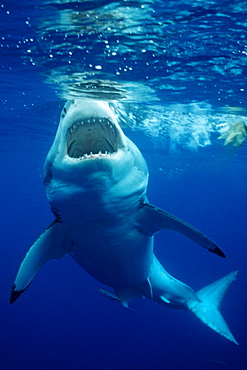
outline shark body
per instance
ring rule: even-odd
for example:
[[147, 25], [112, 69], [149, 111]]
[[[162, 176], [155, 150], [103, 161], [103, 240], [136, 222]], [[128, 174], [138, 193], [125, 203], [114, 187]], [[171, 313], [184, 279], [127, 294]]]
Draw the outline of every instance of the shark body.
[[58, 128], [53, 144], [47, 156], [44, 168], [44, 184], [51, 209], [55, 216], [55, 220], [40, 236], [27, 253], [19, 269], [13, 287], [10, 301], [13, 303], [29, 285], [41, 267], [50, 259], [61, 258], [68, 253], [80, 266], [97, 280], [113, 288], [113, 291], [99, 290], [107, 298], [118, 300], [126, 307], [133, 298], [147, 298], [169, 307], [188, 309], [207, 325], [226, 338], [237, 344], [235, 339], [219, 311], [220, 304], [229, 286], [238, 273], [235, 271], [198, 292], [171, 276], [160, 263], [153, 253], [153, 235], [161, 230], [168, 229], [181, 233], [206, 249], [220, 256], [226, 257], [220, 248], [204, 234], [192, 226], [167, 212], [149, 204], [146, 194], [148, 182], [148, 169], [142, 154], [132, 141], [125, 136], [117, 121], [113, 112], [107, 103], [84, 99], [77, 99], [66, 103], [62, 111]]

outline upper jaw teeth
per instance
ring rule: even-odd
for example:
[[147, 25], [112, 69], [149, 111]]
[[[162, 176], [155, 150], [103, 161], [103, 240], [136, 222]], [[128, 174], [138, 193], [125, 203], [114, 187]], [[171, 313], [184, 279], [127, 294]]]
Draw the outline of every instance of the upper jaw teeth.
[[[119, 141], [119, 134], [117, 129], [113, 123], [107, 118], [92, 118], [84, 120], [78, 121], [68, 128], [67, 139], [67, 151], [68, 156], [73, 158], [74, 160], [78, 160], [90, 158], [108, 157], [114, 155], [118, 149]], [[94, 147], [93, 151], [89, 150]], [[84, 125], [85, 129], [83, 127]]]
[[72, 133], [76, 131], [78, 127], [78, 126], [86, 124], [92, 124], [98, 122], [96, 123], [103, 124], [107, 124], [113, 133], [117, 132], [116, 131], [116, 127], [115, 129], [114, 123], [113, 125], [110, 120], [106, 118], [100, 118], [96, 119], [94, 118], [90, 118], [92, 119], [88, 119], [77, 122], [72, 125], [68, 130], [69, 133]]

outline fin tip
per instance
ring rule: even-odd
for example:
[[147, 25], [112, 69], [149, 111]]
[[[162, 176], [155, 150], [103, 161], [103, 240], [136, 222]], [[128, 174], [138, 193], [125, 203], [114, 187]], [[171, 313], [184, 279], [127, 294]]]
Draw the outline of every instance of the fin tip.
[[213, 249], [209, 249], [209, 251], [223, 258], [226, 258], [226, 256], [222, 250], [216, 245], [215, 246]]
[[16, 290], [15, 288], [16, 286], [14, 285], [11, 293], [10, 300], [10, 304], [13, 304], [19, 297], [24, 291], [25, 290]]

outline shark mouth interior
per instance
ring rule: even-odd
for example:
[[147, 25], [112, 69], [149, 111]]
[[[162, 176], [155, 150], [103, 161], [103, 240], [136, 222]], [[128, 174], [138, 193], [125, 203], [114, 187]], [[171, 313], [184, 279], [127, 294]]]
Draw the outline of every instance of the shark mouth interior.
[[68, 130], [67, 139], [67, 155], [72, 158], [81, 159], [96, 157], [101, 157], [110, 156], [117, 152], [118, 149], [123, 146], [120, 134], [118, 130], [114, 124], [107, 118], [89, 118], [91, 119], [82, 120], [78, 122], [73, 124]]

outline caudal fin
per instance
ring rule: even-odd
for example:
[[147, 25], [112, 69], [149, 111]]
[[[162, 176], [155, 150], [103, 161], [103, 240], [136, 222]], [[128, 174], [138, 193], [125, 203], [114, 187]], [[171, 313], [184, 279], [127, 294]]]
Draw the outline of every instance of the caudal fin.
[[238, 271], [233, 271], [233, 272], [200, 290], [196, 294], [199, 300], [199, 301], [188, 302], [188, 308], [204, 323], [212, 329], [224, 337], [236, 344], [238, 344], [231, 332], [227, 324], [221, 314], [219, 310], [221, 304], [226, 292], [231, 284], [236, 278]]

